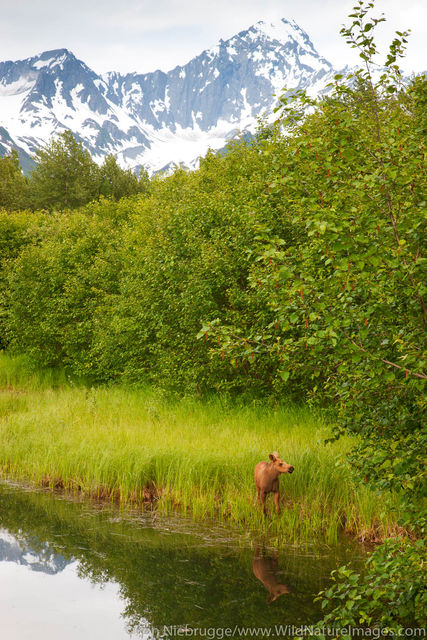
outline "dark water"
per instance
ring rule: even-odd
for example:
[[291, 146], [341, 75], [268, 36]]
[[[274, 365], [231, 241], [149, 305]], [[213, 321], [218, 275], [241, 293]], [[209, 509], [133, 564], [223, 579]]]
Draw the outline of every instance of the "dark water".
[[230, 628], [234, 637], [244, 637], [245, 629], [267, 627], [274, 630], [275, 625], [310, 625], [321, 618], [319, 606], [313, 603], [313, 595], [328, 584], [330, 571], [345, 562], [361, 563], [361, 550], [346, 540], [335, 547], [288, 546], [277, 554], [268, 544], [268, 539], [232, 537], [228, 530], [210, 524], [202, 526], [178, 517], [162, 517], [154, 513], [125, 513], [114, 507], [85, 503], [49, 493], [34, 491], [0, 482], [0, 615], [1, 637], [7, 640], [120, 640], [124, 638], [182, 637], [219, 638]]

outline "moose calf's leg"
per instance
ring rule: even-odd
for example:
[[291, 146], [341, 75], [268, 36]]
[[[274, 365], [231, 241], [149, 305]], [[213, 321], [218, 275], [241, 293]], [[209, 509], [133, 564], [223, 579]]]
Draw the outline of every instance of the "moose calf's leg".
[[274, 500], [276, 511], [276, 512], [279, 516], [280, 512], [280, 504], [279, 506], [280, 495], [279, 491], [275, 491], [277, 492], [274, 492]]
[[260, 491], [260, 505], [262, 505], [264, 514], [267, 516], [268, 514], [266, 507], [266, 504], [265, 504], [267, 493]]
[[257, 499], [258, 505], [259, 505], [264, 508], [263, 509], [264, 514], [267, 515], [265, 503], [266, 494], [264, 493], [259, 489], [257, 489]]

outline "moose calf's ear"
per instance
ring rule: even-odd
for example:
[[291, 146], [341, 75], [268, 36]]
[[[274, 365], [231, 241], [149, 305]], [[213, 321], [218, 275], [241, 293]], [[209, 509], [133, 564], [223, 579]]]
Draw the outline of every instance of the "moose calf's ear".
[[274, 453], [269, 454], [269, 459], [274, 462], [275, 460], [278, 456], [277, 454], [276, 456], [276, 452], [272, 452]]

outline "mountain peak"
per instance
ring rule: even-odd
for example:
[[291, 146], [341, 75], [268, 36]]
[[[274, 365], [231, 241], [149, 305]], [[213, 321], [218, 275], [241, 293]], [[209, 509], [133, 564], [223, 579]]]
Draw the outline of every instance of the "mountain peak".
[[122, 165], [138, 169], [142, 164], [150, 171], [156, 171], [175, 162], [194, 166], [208, 148], [219, 149], [240, 130], [256, 131], [259, 116], [273, 119], [278, 96], [285, 90], [306, 89], [314, 95], [324, 91], [334, 72], [331, 64], [318, 54], [305, 31], [292, 20], [281, 19], [274, 22], [262, 20], [228, 39], [219, 41], [215, 47], [202, 52], [187, 63], [168, 72], [132, 73], [124, 75], [114, 72], [99, 76], [66, 48], [53, 49], [22, 61], [0, 63], [0, 125], [3, 129], [3, 147], [7, 150], [12, 144], [30, 154], [53, 135], [64, 129], [71, 130], [99, 161], [112, 152]]
[[60, 49], [56, 49], [43, 52], [31, 59], [32, 66], [37, 69], [49, 68], [51, 69], [59, 65], [59, 66], [63, 65], [67, 61], [72, 61], [76, 60], [74, 54], [64, 47]]
[[276, 21], [268, 21], [260, 20], [248, 30], [257, 32], [272, 40], [276, 40], [280, 42], [284, 42], [291, 37], [295, 37], [295, 33], [299, 31], [299, 27], [293, 20], [289, 21], [284, 18]]
[[61, 56], [69, 56], [74, 57], [74, 55], [71, 51], [66, 48], [61, 48], [59, 49], [55, 49], [42, 52], [38, 57], [41, 59], [56, 58], [60, 57]]
[[308, 35], [294, 20], [287, 20], [284, 18], [276, 21], [267, 21], [261, 20], [247, 30], [252, 34], [252, 37], [261, 37], [271, 41], [275, 41], [284, 44], [291, 42], [295, 42], [302, 47], [308, 47], [314, 51], [315, 51], [313, 44], [312, 44]]

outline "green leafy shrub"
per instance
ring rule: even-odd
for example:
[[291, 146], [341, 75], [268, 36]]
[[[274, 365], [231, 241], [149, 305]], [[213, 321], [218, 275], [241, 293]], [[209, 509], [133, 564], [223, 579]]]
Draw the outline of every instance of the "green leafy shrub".
[[112, 203], [108, 200], [90, 206], [84, 211], [72, 213], [50, 215], [48, 223], [41, 228], [37, 241], [24, 246], [7, 271], [5, 299], [6, 303], [7, 333], [12, 349], [27, 353], [38, 366], [65, 366], [78, 375], [89, 375], [93, 372], [90, 359], [90, 347], [96, 324], [97, 314], [103, 313], [110, 297], [117, 293], [118, 273], [120, 269], [119, 233], [120, 224], [128, 214], [128, 204], [125, 200], [119, 205], [114, 205], [114, 215], [111, 215]]
[[357, 627], [361, 625], [376, 626], [399, 633], [399, 629], [410, 626], [416, 623], [420, 626], [426, 625], [427, 597], [424, 572], [425, 556], [425, 544], [422, 539], [413, 544], [400, 540], [388, 540], [368, 557], [366, 573], [362, 576], [348, 567], [342, 567], [332, 574], [334, 583], [328, 590], [322, 591], [317, 599], [322, 601], [322, 607], [329, 609], [319, 626], [345, 627], [348, 625]]
[[48, 217], [44, 214], [34, 214], [27, 211], [9, 211], [0, 209], [0, 349], [4, 349], [8, 345], [7, 332], [7, 274], [9, 269], [13, 269], [13, 262], [26, 245], [37, 243], [41, 232], [41, 228], [46, 222]]

